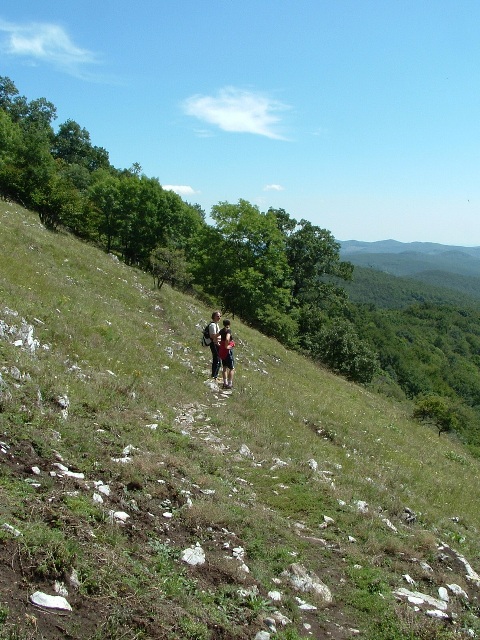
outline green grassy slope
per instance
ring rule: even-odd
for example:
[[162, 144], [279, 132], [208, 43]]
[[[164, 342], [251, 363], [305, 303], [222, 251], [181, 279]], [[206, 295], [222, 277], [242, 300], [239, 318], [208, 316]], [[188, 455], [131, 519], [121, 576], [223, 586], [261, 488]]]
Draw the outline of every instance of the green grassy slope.
[[[260, 629], [281, 640], [311, 637], [350, 638], [358, 632], [370, 640], [469, 638], [467, 631], [480, 632], [478, 613], [479, 577], [479, 462], [469, 457], [459, 444], [409, 420], [409, 408], [387, 401], [321, 369], [233, 319], [237, 364], [234, 393], [225, 395], [208, 386], [209, 350], [200, 347], [200, 333], [212, 310], [170, 289], [154, 290], [150, 277], [71, 237], [46, 231], [32, 213], [2, 202], [0, 218], [0, 638], [94, 638], [219, 639], [254, 638]], [[455, 583], [468, 593], [468, 601], [450, 592], [446, 622], [428, 616], [423, 605], [419, 612], [392, 592], [404, 586], [438, 598], [438, 588]], [[296, 591], [284, 573], [294, 563], [299, 563], [329, 586], [334, 601], [325, 604], [317, 593]], [[35, 590], [53, 594], [55, 581], [65, 583], [72, 612], [46, 612], [28, 602]], [[193, 567], [181, 559], [185, 550], [198, 544], [205, 551], [206, 563]], [[297, 597], [317, 608], [301, 609]], [[290, 621], [283, 626], [278, 611]]]

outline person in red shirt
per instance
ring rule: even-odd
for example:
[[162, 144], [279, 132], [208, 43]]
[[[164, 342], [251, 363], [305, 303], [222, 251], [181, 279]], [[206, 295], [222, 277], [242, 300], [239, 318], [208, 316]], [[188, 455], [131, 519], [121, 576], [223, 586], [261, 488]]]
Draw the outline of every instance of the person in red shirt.
[[219, 353], [222, 363], [223, 389], [229, 389], [233, 388], [233, 378], [235, 367], [233, 348], [235, 344], [231, 333], [230, 320], [226, 319], [223, 322], [223, 327], [219, 333], [220, 338], [219, 349]]

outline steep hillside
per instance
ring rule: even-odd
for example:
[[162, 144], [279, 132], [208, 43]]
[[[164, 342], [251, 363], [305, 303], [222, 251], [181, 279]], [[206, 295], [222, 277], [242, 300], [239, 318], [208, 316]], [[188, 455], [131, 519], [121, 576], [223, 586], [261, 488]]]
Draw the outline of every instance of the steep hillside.
[[0, 639], [236, 639], [361, 638], [397, 640], [470, 638], [479, 635], [479, 462], [469, 457], [461, 445], [409, 419], [410, 407], [389, 402], [325, 371], [233, 319], [231, 324], [236, 338], [237, 366], [234, 392], [222, 392], [209, 381], [209, 351], [200, 346], [200, 331], [212, 311], [167, 287], [153, 289], [150, 277], [71, 237], [46, 231], [32, 213], [5, 203], [0, 204], [0, 595]]

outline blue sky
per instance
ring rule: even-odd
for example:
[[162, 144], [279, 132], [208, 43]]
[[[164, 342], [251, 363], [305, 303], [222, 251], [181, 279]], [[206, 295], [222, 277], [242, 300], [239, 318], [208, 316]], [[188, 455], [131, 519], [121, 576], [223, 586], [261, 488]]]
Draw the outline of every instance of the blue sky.
[[422, 241], [471, 246], [480, 246], [480, 6], [478, 0], [143, 0], [129, 0], [3, 0], [0, 9], [0, 75], [8, 76], [29, 100], [45, 97], [56, 105], [58, 117], [54, 127], [71, 118], [89, 131], [92, 143], [108, 150], [112, 165], [125, 169], [138, 161], [147, 177], [157, 177], [163, 186], [175, 189], [188, 202], [200, 204], [207, 214], [220, 201], [236, 202], [242, 197], [265, 211], [270, 207], [282, 208], [299, 221], [302, 217], [332, 232], [336, 239]]

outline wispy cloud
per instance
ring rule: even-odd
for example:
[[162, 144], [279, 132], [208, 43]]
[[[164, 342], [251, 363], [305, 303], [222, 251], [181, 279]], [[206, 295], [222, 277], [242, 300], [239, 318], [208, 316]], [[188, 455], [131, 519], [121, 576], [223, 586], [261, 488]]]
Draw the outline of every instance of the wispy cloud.
[[233, 87], [227, 87], [220, 90], [216, 96], [195, 95], [185, 100], [183, 104], [184, 112], [201, 120], [217, 126], [224, 131], [255, 134], [275, 139], [286, 139], [277, 131], [281, 120], [278, 113], [289, 109], [289, 107], [262, 94], [244, 91]]
[[201, 192], [195, 190], [191, 186], [183, 185], [162, 185], [163, 189], [172, 191], [176, 193], [181, 196], [193, 195]]
[[268, 184], [262, 189], [265, 191], [283, 191], [284, 189], [284, 187], [280, 185], [276, 184]]
[[81, 48], [74, 44], [67, 32], [59, 25], [44, 23], [14, 24], [0, 19], [0, 51], [6, 55], [21, 57], [32, 64], [42, 62], [53, 65], [65, 72], [84, 79], [90, 79], [87, 69], [89, 65], [98, 63], [97, 55], [89, 50]]

